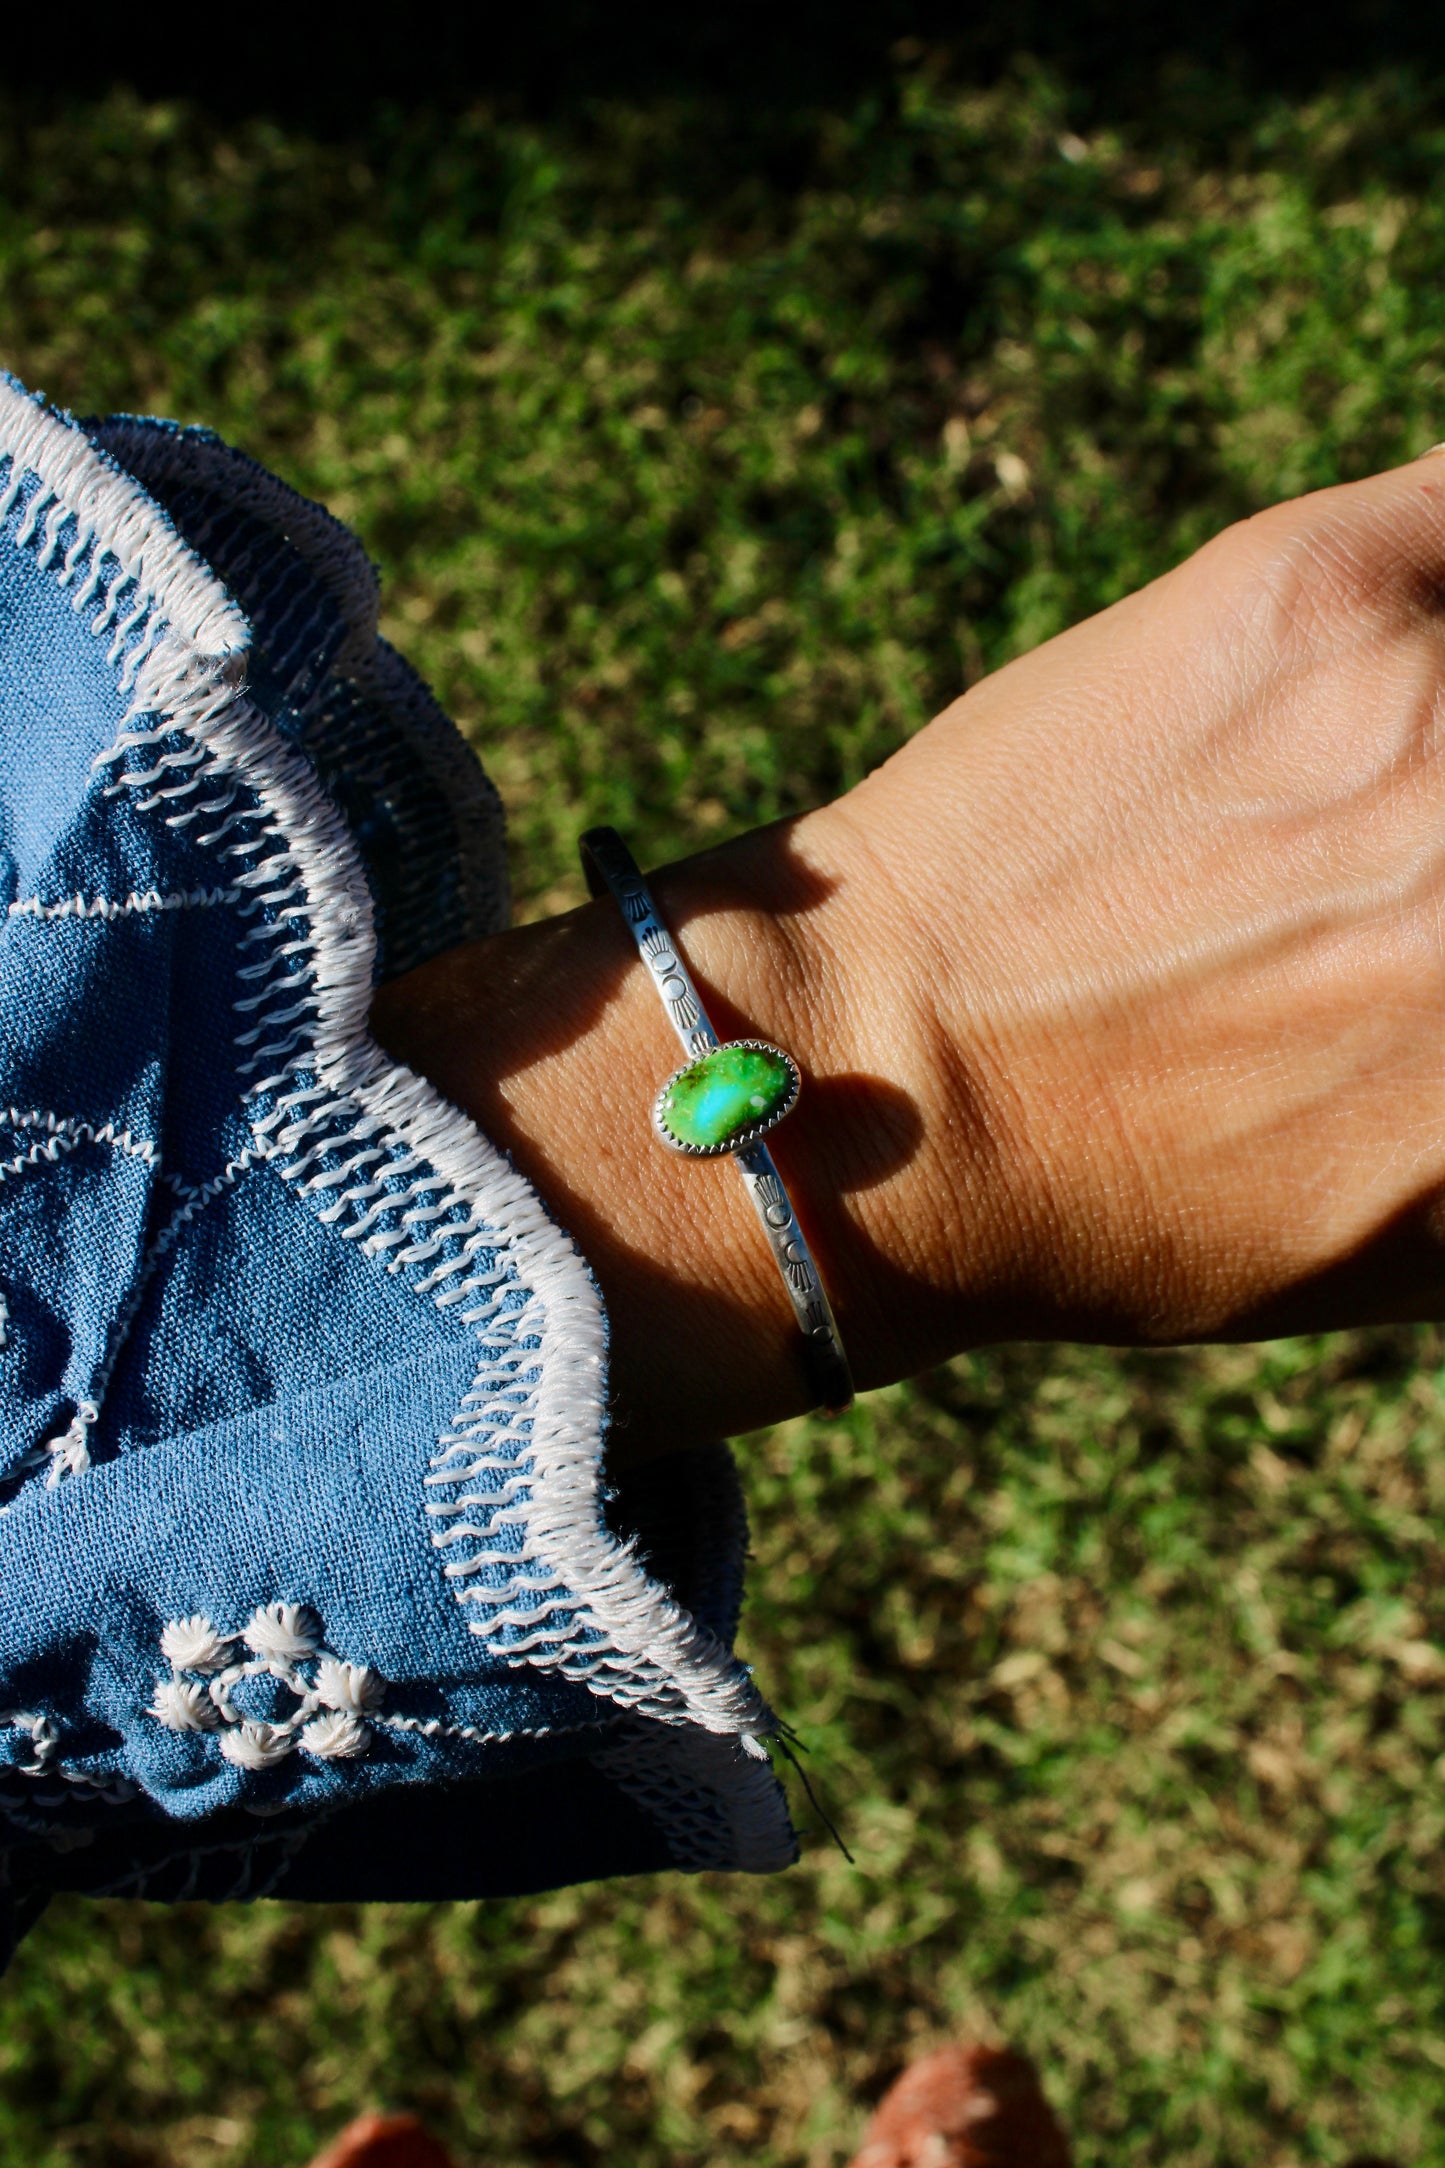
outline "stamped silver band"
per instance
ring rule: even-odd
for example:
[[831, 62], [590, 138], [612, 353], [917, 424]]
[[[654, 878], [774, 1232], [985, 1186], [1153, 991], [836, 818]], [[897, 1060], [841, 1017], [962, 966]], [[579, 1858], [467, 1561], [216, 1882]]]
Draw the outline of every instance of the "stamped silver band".
[[[803, 1354], [814, 1401], [831, 1413], [842, 1412], [854, 1398], [853, 1380], [834, 1315], [813, 1255], [799, 1227], [792, 1203], [765, 1141], [742, 1141], [730, 1150], [772, 1249], [803, 1336]], [[585, 832], [578, 843], [589, 890], [596, 897], [609, 892], [619, 907], [689, 1060], [696, 1060], [720, 1045], [691, 976], [658, 912], [649, 889], [629, 849], [615, 830], [602, 826]], [[761, 1046], [762, 1041], [729, 1042], [746, 1047]], [[783, 1111], [789, 1111], [797, 1095], [795, 1089]]]

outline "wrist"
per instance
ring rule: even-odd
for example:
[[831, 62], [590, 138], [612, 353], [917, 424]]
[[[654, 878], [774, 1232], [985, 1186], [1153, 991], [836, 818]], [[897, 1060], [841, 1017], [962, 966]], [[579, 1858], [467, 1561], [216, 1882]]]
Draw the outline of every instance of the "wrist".
[[[640, 1454], [781, 1419], [807, 1405], [795, 1323], [741, 1183], [727, 1163], [679, 1159], [658, 1144], [649, 1116], [654, 1092], [677, 1059], [666, 1019], [613, 903], [609, 900], [449, 952], [378, 994], [373, 1027], [390, 1052], [427, 1076], [513, 1158], [595, 1270], [609, 1313], [611, 1383], [620, 1452]], [[822, 1269], [860, 1385], [873, 1386], [938, 1360], [970, 1338], [969, 1312], [996, 1271], [995, 1128], [960, 1086], [958, 1057], [941, 1063], [935, 1012], [910, 951], [905, 900], [893, 895], [857, 827], [836, 807], [755, 833], [651, 876], [653, 890], [722, 1037], [763, 1036], [792, 1052], [806, 1080], [797, 1110], [769, 1140]]]

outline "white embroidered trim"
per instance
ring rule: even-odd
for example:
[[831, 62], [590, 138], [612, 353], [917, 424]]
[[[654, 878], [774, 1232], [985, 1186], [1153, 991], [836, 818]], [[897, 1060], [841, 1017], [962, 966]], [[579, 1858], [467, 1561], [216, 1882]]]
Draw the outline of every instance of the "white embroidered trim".
[[79, 1403], [69, 1425], [55, 1437], [46, 1441], [17, 1465], [49, 1466], [45, 1486], [53, 1489], [66, 1477], [83, 1473], [90, 1465], [89, 1433], [99, 1418], [99, 1404], [86, 1398]]
[[[276, 1765], [298, 1749], [320, 1760], [353, 1759], [369, 1751], [377, 1728], [434, 1739], [458, 1739], [474, 1745], [553, 1735], [554, 1727], [539, 1727], [520, 1733], [385, 1712], [388, 1683], [374, 1668], [342, 1659], [326, 1647], [316, 1614], [306, 1605], [276, 1603], [256, 1608], [239, 1634], [222, 1634], [203, 1613], [169, 1622], [159, 1642], [171, 1674], [158, 1680], [148, 1714], [172, 1731], [216, 1734], [219, 1751], [237, 1767], [254, 1771]], [[279, 1722], [249, 1719], [234, 1705], [234, 1689], [243, 1679], [273, 1677], [291, 1692], [297, 1705]], [[251, 1652], [242, 1657], [238, 1642]]]
[[[332, 664], [332, 673], [353, 683], [376, 710], [408, 716], [410, 750], [457, 807], [471, 801], [471, 810], [459, 830], [460, 862], [455, 871], [466, 893], [465, 920], [469, 936], [504, 928], [509, 916], [501, 803], [489, 784], [478, 795], [479, 770], [463, 741], [420, 680], [376, 632], [380, 597], [377, 572], [350, 531], [323, 507], [297, 495], [249, 458], [210, 434], [184, 433], [133, 417], [113, 417], [98, 426], [95, 440], [148, 490], [205, 488], [226, 514], [233, 505], [285, 536], [330, 598], [349, 631]], [[215, 516], [194, 521], [187, 515], [194, 548], [204, 557]], [[413, 869], [410, 885], [419, 887], [430, 871], [422, 864]]]
[[62, 422], [10, 380], [0, 377], [0, 415], [4, 424], [4, 445], [12, 460], [8, 484], [0, 495], [0, 521], [9, 516], [29, 470], [43, 486], [28, 508], [21, 542], [32, 538], [44, 513], [48, 517], [41, 564], [52, 559], [64, 521], [73, 517], [79, 532], [68, 553], [64, 580], [92, 542], [87, 581], [72, 601], [78, 612], [99, 589], [109, 567], [114, 572], [109, 609], [118, 610], [121, 588], [131, 609], [164, 595], [167, 615], [184, 624], [187, 644], [206, 665], [223, 668], [240, 663], [250, 645], [250, 627], [233, 600], [180, 538], [160, 510], [109, 461], [99, 455], [79, 430]]
[[[125, 1301], [111, 1325], [105, 1351], [92, 1383], [92, 1396], [80, 1401], [66, 1430], [39, 1445], [13, 1465], [12, 1476], [48, 1465], [46, 1488], [55, 1488], [60, 1481], [86, 1472], [91, 1465], [90, 1434], [99, 1419], [103, 1400], [117, 1361], [157, 1267], [185, 1229], [208, 1204], [234, 1184], [239, 1175], [264, 1156], [249, 1146], [204, 1185], [187, 1185], [167, 1175], [178, 1196], [177, 1208], [156, 1236], [139, 1267]], [[56, 1158], [62, 1142], [54, 1139], [49, 1147], [36, 1147], [21, 1159], [0, 1165], [0, 1180], [45, 1157]], [[153, 1147], [142, 1149], [124, 1131], [119, 1138], [109, 1136], [107, 1130], [89, 1132], [99, 1141], [128, 1142], [138, 1156], [154, 1161]], [[78, 1135], [64, 1140], [66, 1150], [86, 1139]]]
[[44, 903], [36, 896], [11, 902], [6, 909], [10, 918], [114, 920], [130, 916], [236, 904], [244, 900], [245, 892], [236, 887], [162, 894], [154, 890], [132, 894], [124, 899], [112, 900], [97, 896], [88, 899], [81, 894], [52, 903]]
[[[0, 1127], [43, 1130], [42, 1139], [25, 1152], [0, 1164], [0, 1182], [17, 1176], [45, 1162], [56, 1163], [62, 1155], [88, 1142], [108, 1144], [149, 1164], [155, 1164], [155, 1148], [148, 1140], [134, 1138], [128, 1130], [116, 1131], [112, 1123], [97, 1126], [38, 1110], [20, 1110], [13, 1107], [0, 1111]], [[84, 1472], [90, 1467], [89, 1433], [97, 1420], [104, 1379], [100, 1380], [95, 1398], [82, 1398], [64, 1431], [39, 1443], [14, 1464], [10, 1473], [15, 1476], [46, 1467], [46, 1488], [54, 1488], [61, 1480]], [[9, 1309], [6, 1303], [0, 1330], [0, 1347], [8, 1343]], [[113, 1341], [111, 1360], [118, 1351], [121, 1335]], [[9, 1510], [8, 1506], [0, 1506], [0, 1514]]]
[[213, 468], [204, 479], [233, 506], [252, 513], [281, 532], [298, 551], [351, 628], [352, 638], [338, 664], [350, 676], [364, 666], [373, 639], [380, 600], [379, 577], [353, 533], [323, 507], [278, 483], [266, 469], [214, 436], [189, 436], [136, 417], [114, 417], [101, 426], [107, 450], [127, 469], [133, 457], [139, 470], [182, 486], [195, 480], [199, 469]]
[[111, 1122], [99, 1126], [41, 1109], [20, 1109], [13, 1106], [0, 1109], [0, 1129], [37, 1130], [43, 1132], [43, 1140], [15, 1161], [0, 1164], [0, 1178], [38, 1163], [41, 1158], [56, 1161], [62, 1153], [87, 1142], [105, 1144], [154, 1166], [157, 1162], [157, 1151], [151, 1140], [135, 1138], [128, 1129], [117, 1130]]
[[[111, 654], [133, 702], [103, 763], [117, 770], [110, 792], [145, 790], [137, 806], [165, 810], [169, 826], [219, 821], [195, 839], [237, 866], [232, 882], [272, 915], [249, 938], [276, 943], [258, 993], [240, 1004], [252, 1102], [276, 1101], [253, 1116], [254, 1147], [303, 1193], [353, 1180], [325, 1215], [393, 1271], [426, 1262], [432, 1269], [413, 1285], [440, 1306], [481, 1295], [460, 1317], [486, 1327], [481, 1362], [428, 1481], [468, 1495], [435, 1505], [488, 1517], [440, 1534], [490, 1544], [444, 1569], [453, 1581], [523, 1564], [534, 1572], [504, 1603], [479, 1583], [456, 1594], [481, 1613], [468, 1622], [502, 1661], [555, 1669], [626, 1707], [720, 1732], [751, 1735], [772, 1721], [743, 1666], [640, 1567], [602, 1522], [596, 1485], [603, 1419], [603, 1316], [583, 1259], [500, 1154], [425, 1082], [387, 1060], [367, 1033], [374, 942], [366, 881], [343, 821], [304, 760], [236, 689], [249, 635], [241, 612], [135, 485], [82, 437], [8, 383], [0, 381], [0, 430], [13, 455], [0, 520], [9, 514], [29, 469], [40, 481], [17, 540], [40, 543], [39, 562], [50, 564], [72, 519], [61, 581], [87, 576], [73, 600], [78, 609], [101, 590], [107, 559], [117, 566], [94, 629], [115, 628]], [[496, 1474], [523, 1484], [498, 1513], [490, 1493], [467, 1488]], [[465, 1271], [481, 1252], [499, 1254], [502, 1264]], [[507, 1309], [508, 1289], [528, 1290], [522, 1308]], [[414, 1177], [401, 1194], [385, 1187], [403, 1173]]]
[[[171, 1665], [170, 1677], [159, 1680], [148, 1714], [174, 1732], [216, 1733], [220, 1753], [236, 1767], [253, 1772], [277, 1765], [298, 1750], [323, 1761], [354, 1759], [370, 1750], [388, 1683], [371, 1668], [346, 1662], [325, 1648], [316, 1614], [300, 1604], [275, 1603], [256, 1608], [239, 1634], [222, 1634], [201, 1614], [167, 1624], [161, 1638], [161, 1651]], [[249, 1718], [234, 1704], [234, 1690], [242, 1681], [259, 1677], [274, 1678], [293, 1696], [295, 1707], [274, 1722]], [[238, 1641], [251, 1653], [239, 1655]]]
[[[15, 1773], [28, 1778], [58, 1778], [89, 1791], [108, 1803], [125, 1803], [137, 1796], [137, 1787], [124, 1777], [96, 1774], [66, 1765], [61, 1752], [59, 1727], [51, 1716], [35, 1711], [11, 1709], [0, 1711], [0, 1730], [16, 1731], [29, 1739], [29, 1761], [8, 1765]], [[61, 1795], [50, 1795], [49, 1803], [58, 1803]]]
[[[53, 1488], [62, 1480], [85, 1472], [91, 1465], [89, 1434], [98, 1420], [103, 1395], [130, 1321], [137, 1310], [151, 1271], [149, 1265], [142, 1270], [125, 1311], [114, 1330], [98, 1375], [92, 1381], [91, 1395], [80, 1400], [68, 1425], [58, 1436], [43, 1441], [13, 1464], [11, 1476], [46, 1467], [46, 1487]], [[89, 1142], [108, 1145], [153, 1167], [159, 1164], [155, 1145], [107, 1122], [99, 1126], [41, 1109], [0, 1109], [0, 1129], [41, 1130], [42, 1138], [26, 1152], [0, 1164], [0, 1181], [16, 1176], [45, 1162], [57, 1163], [61, 1155]], [[198, 1206], [193, 1200], [177, 1218], [192, 1215]], [[198, 1190], [191, 1198], [206, 1201]]]
[[29, 1738], [31, 1745], [31, 1761], [13, 1765], [21, 1775], [36, 1776], [48, 1774], [59, 1748], [59, 1731], [53, 1719], [37, 1712], [17, 1710], [0, 1710], [0, 1728], [16, 1731]]
[[475, 1745], [489, 1745], [590, 1732], [595, 1728], [591, 1725], [531, 1726], [521, 1731], [511, 1729], [498, 1731], [435, 1717], [423, 1718], [388, 1714], [379, 1719], [386, 1727], [398, 1732], [408, 1732], [432, 1740], [441, 1738], [456, 1739]]

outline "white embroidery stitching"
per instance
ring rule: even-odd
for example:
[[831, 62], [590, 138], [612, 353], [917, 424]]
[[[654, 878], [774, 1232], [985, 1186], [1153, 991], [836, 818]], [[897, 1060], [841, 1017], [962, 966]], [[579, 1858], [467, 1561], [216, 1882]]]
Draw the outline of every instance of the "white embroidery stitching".
[[[137, 1787], [123, 1777], [97, 1774], [65, 1765], [60, 1749], [60, 1732], [54, 1718], [40, 1712], [18, 1709], [0, 1710], [0, 1730], [13, 1730], [29, 1738], [31, 1759], [27, 1762], [9, 1764], [15, 1773], [28, 1778], [59, 1778], [73, 1785], [90, 1791], [107, 1803], [122, 1804], [137, 1796]], [[46, 1803], [59, 1803], [63, 1795], [46, 1795]]]
[[157, 1149], [149, 1139], [136, 1139], [128, 1129], [117, 1130], [112, 1122], [96, 1125], [41, 1109], [22, 1109], [12, 1106], [0, 1110], [0, 1129], [39, 1130], [45, 1133], [43, 1141], [16, 1160], [0, 1165], [0, 1177], [38, 1163], [43, 1158], [56, 1161], [61, 1153], [87, 1142], [107, 1144], [152, 1166], [158, 1165]]
[[[479, 1328], [482, 1359], [428, 1479], [448, 1489], [496, 1473], [525, 1479], [525, 1492], [487, 1523], [486, 1548], [454, 1564], [480, 1584], [456, 1594], [485, 1615], [467, 1621], [501, 1660], [554, 1669], [625, 1705], [720, 1732], [754, 1733], [772, 1722], [745, 1669], [653, 1580], [604, 1525], [597, 1493], [603, 1347], [601, 1307], [582, 1259], [497, 1151], [421, 1080], [389, 1063], [366, 1032], [374, 943], [365, 880], [343, 820], [306, 762], [235, 689], [248, 636], [241, 613], [150, 502], [81, 437], [12, 387], [0, 384], [0, 420], [13, 424], [15, 452], [0, 517], [8, 515], [29, 466], [42, 485], [26, 509], [19, 539], [30, 544], [46, 511], [42, 563], [51, 561], [69, 513], [79, 522], [60, 577], [78, 576], [92, 539], [91, 572], [74, 599], [78, 608], [99, 588], [99, 551], [118, 566], [95, 627], [114, 627], [111, 653], [133, 698], [114, 744], [96, 765], [117, 768], [110, 791], [148, 789], [141, 807], [186, 800], [215, 783], [220, 793], [164, 814], [177, 830], [203, 812], [228, 816], [205, 842], [247, 867], [233, 878], [278, 929], [307, 935], [272, 953], [273, 971], [242, 1016], [256, 1144], [298, 1188], [323, 1175], [368, 1178], [343, 1190], [332, 1211], [343, 1232], [395, 1270], [427, 1263], [426, 1289], [437, 1304], [482, 1296], [458, 1316]], [[521, 1566], [534, 1571], [504, 1595], [480, 1583], [489, 1570], [514, 1575]], [[489, 1402], [507, 1408], [503, 1435], [488, 1433], [480, 1409]], [[547, 1603], [548, 1628], [528, 1633], [531, 1597]], [[235, 808], [239, 776], [257, 791], [256, 809]], [[416, 1176], [403, 1192], [388, 1189], [403, 1173]], [[305, 902], [282, 913], [303, 883]]]
[[52, 1773], [50, 1766], [58, 1752], [59, 1732], [53, 1719], [37, 1712], [18, 1710], [0, 1710], [0, 1727], [18, 1732], [31, 1739], [31, 1762], [12, 1764], [19, 1774], [36, 1777]]
[[237, 904], [243, 900], [244, 891], [234, 887], [164, 893], [154, 890], [133, 893], [124, 899], [112, 900], [97, 896], [88, 899], [82, 894], [45, 904], [36, 896], [12, 902], [7, 908], [8, 917], [47, 920], [80, 919], [110, 921], [131, 916]]
[[[171, 1675], [158, 1681], [148, 1714], [173, 1731], [215, 1734], [221, 1753], [238, 1767], [261, 1770], [287, 1758], [297, 1748], [321, 1760], [353, 1759], [369, 1750], [375, 1729], [488, 1745], [555, 1734], [556, 1727], [542, 1726], [523, 1732], [489, 1730], [440, 1718], [385, 1713], [383, 1706], [389, 1683], [371, 1667], [348, 1662], [326, 1648], [316, 1616], [307, 1606], [277, 1603], [256, 1608], [240, 1634], [222, 1634], [203, 1613], [168, 1623], [159, 1642]], [[295, 1696], [297, 1707], [276, 1723], [247, 1718], [234, 1704], [234, 1689], [241, 1680], [261, 1676], [274, 1677]], [[237, 1657], [238, 1640], [252, 1652], [249, 1658]]]
[[[208, 1185], [184, 1189], [183, 1200], [171, 1222], [160, 1233], [140, 1267], [126, 1303], [111, 1326], [104, 1357], [92, 1382], [90, 1394], [78, 1402], [69, 1424], [56, 1436], [40, 1443], [12, 1466], [12, 1477], [47, 1467], [46, 1488], [87, 1471], [91, 1465], [89, 1434], [95, 1426], [112, 1372], [155, 1265], [173, 1242], [182, 1225], [232, 1181], [253, 1156], [245, 1152]], [[107, 1144], [156, 1168], [160, 1158], [153, 1143], [107, 1123], [99, 1126], [39, 1109], [11, 1108], [0, 1110], [0, 1128], [44, 1131], [43, 1138], [27, 1152], [0, 1164], [0, 1181], [62, 1155], [88, 1142]]]
[[99, 1404], [86, 1398], [79, 1403], [69, 1424], [59, 1435], [45, 1442], [20, 1465], [49, 1466], [46, 1481], [46, 1488], [54, 1488], [66, 1477], [81, 1474], [90, 1467], [89, 1433], [99, 1418]]
[[113, 657], [125, 651], [119, 643], [148, 610], [155, 595], [165, 592], [171, 615], [185, 621], [189, 643], [215, 667], [243, 655], [250, 633], [244, 616], [155, 505], [78, 431], [66, 425], [12, 385], [0, 383], [0, 401], [12, 463], [8, 484], [0, 498], [0, 519], [7, 518], [20, 494], [27, 471], [40, 481], [16, 540], [23, 546], [32, 541], [42, 510], [48, 513], [47, 543], [38, 560], [44, 568], [52, 558], [65, 517], [74, 516], [78, 530], [59, 577], [63, 585], [70, 582], [92, 544], [89, 576], [71, 602], [79, 613], [103, 583], [106, 563], [115, 568], [108, 602], [92, 629], [99, 632], [114, 622], [123, 590], [135, 589], [130, 619], [118, 625]]
[[[254, 1771], [272, 1767], [298, 1750], [323, 1761], [355, 1758], [368, 1752], [388, 1683], [370, 1667], [348, 1663], [325, 1648], [316, 1614], [301, 1604], [275, 1603], [256, 1608], [239, 1634], [223, 1634], [202, 1614], [169, 1623], [162, 1633], [161, 1651], [171, 1665], [170, 1677], [159, 1681], [148, 1714], [174, 1732], [215, 1733], [220, 1752], [238, 1768]], [[234, 1691], [243, 1681], [261, 1676], [277, 1680], [296, 1700], [293, 1710], [274, 1721], [250, 1718], [234, 1704]], [[238, 1640], [252, 1653], [238, 1658]]]

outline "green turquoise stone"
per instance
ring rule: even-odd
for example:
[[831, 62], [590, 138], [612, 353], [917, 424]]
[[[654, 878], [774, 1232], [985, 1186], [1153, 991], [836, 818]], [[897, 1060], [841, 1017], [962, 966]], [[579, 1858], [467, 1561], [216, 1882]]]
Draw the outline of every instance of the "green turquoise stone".
[[658, 1097], [658, 1120], [669, 1139], [693, 1150], [709, 1152], [724, 1150], [745, 1133], [777, 1120], [787, 1108], [795, 1087], [793, 1067], [785, 1056], [773, 1048], [735, 1044], [716, 1047], [674, 1076]]

